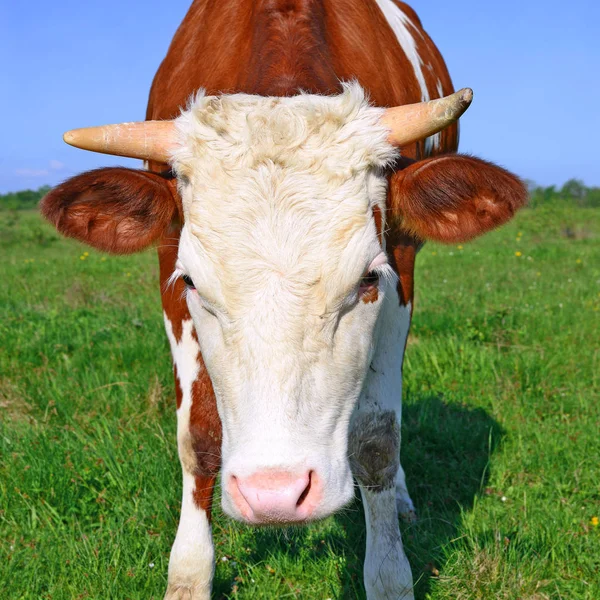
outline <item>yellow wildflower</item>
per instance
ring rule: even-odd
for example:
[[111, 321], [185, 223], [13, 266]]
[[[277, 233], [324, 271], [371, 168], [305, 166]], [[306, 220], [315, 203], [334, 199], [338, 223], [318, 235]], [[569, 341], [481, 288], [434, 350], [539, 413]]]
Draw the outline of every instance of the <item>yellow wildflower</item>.
[[582, 263], [582, 259], [578, 258], [576, 261], [577, 264], [581, 264]]
[[82, 254], [86, 257], [90, 256], [89, 255], [89, 251], [88, 253], [87, 251]]
[[520, 251], [516, 251], [515, 254], [516, 257], [520, 257], [522, 256], [522, 252]]
[[81, 255], [80, 258], [80, 260], [85, 260], [86, 258], [86, 256], [85, 255]]
[[435, 256], [436, 254], [437, 256], [437, 252], [435, 251], [434, 250], [431, 254]]
[[520, 237], [523, 235], [521, 231], [519, 231], [517, 235]]
[[593, 527], [597, 527], [599, 524], [599, 519], [597, 516], [593, 516], [595, 517], [592, 517], [590, 522]]
[[458, 245], [457, 247], [460, 251], [461, 249], [462, 251], [463, 247], [462, 245]]
[[101, 257], [101, 261], [103, 262], [107, 260], [106, 257]]

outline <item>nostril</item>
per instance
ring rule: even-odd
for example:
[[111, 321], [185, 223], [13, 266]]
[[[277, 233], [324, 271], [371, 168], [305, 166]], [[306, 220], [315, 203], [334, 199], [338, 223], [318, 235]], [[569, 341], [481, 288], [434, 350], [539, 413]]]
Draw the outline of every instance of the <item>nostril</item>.
[[300, 507], [308, 496], [310, 492], [312, 483], [312, 479], [313, 471], [311, 470], [308, 475], [308, 483], [298, 499], [296, 503], [296, 507]]

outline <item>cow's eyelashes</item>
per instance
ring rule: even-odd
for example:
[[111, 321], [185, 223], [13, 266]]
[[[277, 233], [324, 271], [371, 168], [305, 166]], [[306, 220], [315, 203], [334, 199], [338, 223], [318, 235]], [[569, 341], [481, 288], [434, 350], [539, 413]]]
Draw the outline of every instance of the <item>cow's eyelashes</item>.
[[[207, 311], [210, 314], [216, 317], [218, 312], [214, 309], [212, 304], [200, 295], [197, 293], [193, 295], [200, 300], [203, 309]], [[196, 290], [195, 284], [192, 279], [189, 275], [183, 274], [181, 278], [189, 290]]]
[[182, 279], [187, 286], [191, 289], [195, 289], [195, 286], [193, 281], [190, 276], [184, 274], [183, 276], [182, 274]]
[[377, 271], [373, 270], [368, 272], [365, 276], [363, 276], [360, 283], [360, 287], [363, 288], [373, 287], [378, 285], [380, 277]]

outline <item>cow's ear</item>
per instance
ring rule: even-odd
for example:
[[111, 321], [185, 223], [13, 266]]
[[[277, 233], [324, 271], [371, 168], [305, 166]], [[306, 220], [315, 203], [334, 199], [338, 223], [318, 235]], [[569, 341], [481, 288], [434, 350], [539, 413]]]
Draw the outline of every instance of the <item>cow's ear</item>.
[[392, 227], [397, 226], [423, 239], [449, 243], [463, 242], [478, 236], [508, 221], [527, 201], [527, 191], [521, 180], [509, 172], [491, 163], [473, 157], [461, 155], [445, 155], [416, 162], [393, 174], [390, 184], [389, 222]]
[[65, 236], [75, 238], [103, 251], [120, 254], [140, 251], [156, 241], [168, 227], [177, 211], [177, 204], [167, 179], [157, 174], [144, 171], [122, 168], [103, 168], [78, 175], [53, 188], [43, 199], [40, 206], [42, 214]]

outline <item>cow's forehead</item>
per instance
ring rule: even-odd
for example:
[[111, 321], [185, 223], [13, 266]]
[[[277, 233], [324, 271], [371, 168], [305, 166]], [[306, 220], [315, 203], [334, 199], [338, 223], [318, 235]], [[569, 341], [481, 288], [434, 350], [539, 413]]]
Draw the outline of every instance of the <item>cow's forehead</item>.
[[327, 281], [330, 291], [342, 290], [361, 273], [369, 256], [377, 252], [372, 210], [376, 206], [384, 211], [386, 183], [383, 169], [395, 156], [395, 150], [387, 142], [387, 130], [379, 124], [381, 109], [369, 106], [359, 85], [348, 85], [341, 95], [330, 97], [306, 95], [287, 98], [269, 98], [245, 95], [211, 97], [198, 96], [188, 110], [178, 120], [180, 144], [174, 153], [173, 163], [178, 175], [187, 228], [197, 242], [195, 246], [203, 260], [212, 264], [220, 285], [229, 288], [234, 297], [243, 286], [246, 294], [262, 289], [268, 275], [280, 276], [285, 285], [301, 294], [303, 290], [319, 288], [319, 281]]
[[344, 84], [342, 93], [334, 96], [322, 96], [306, 94], [290, 97], [267, 97], [242, 94], [206, 96], [200, 91], [176, 121], [179, 145], [173, 150], [173, 163], [178, 174], [200, 183], [207, 174], [228, 174], [234, 176], [245, 170], [272, 163], [284, 168], [306, 171], [330, 178], [345, 177], [366, 169], [384, 166], [394, 159], [395, 150], [387, 141], [389, 130], [379, 122], [384, 110], [369, 104], [361, 87], [356, 83]]

